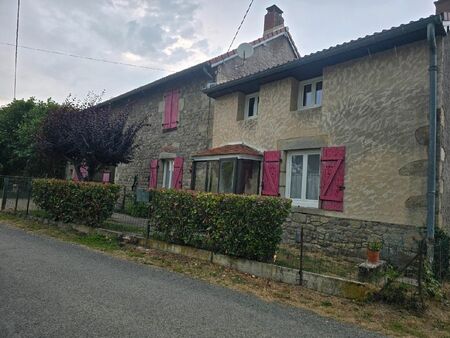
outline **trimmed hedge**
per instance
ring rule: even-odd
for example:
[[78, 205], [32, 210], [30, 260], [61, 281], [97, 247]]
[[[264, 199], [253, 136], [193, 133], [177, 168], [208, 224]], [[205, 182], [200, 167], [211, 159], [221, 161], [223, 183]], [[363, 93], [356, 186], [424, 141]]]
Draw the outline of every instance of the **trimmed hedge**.
[[37, 206], [46, 211], [54, 220], [66, 222], [79, 222], [93, 226], [99, 225], [111, 216], [113, 212], [115, 204], [119, 196], [120, 187], [112, 184], [104, 184], [89, 182], [76, 182], [63, 180], [49, 179], [33, 179], [32, 197]]
[[291, 201], [287, 199], [252, 195], [219, 194], [174, 190], [152, 190], [150, 201], [150, 220], [154, 230], [154, 236], [159, 239], [173, 243], [187, 245], [228, 255], [262, 261], [268, 261], [272, 259], [281, 240], [282, 230], [282, 225], [290, 211]]

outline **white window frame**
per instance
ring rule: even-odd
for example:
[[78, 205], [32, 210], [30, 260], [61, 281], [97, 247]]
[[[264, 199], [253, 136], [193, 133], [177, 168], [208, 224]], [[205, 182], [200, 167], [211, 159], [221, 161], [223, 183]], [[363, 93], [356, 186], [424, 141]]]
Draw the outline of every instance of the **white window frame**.
[[[295, 206], [307, 207], [312, 208], [319, 208], [319, 200], [314, 200], [306, 199], [306, 195], [307, 167], [308, 155], [320, 155], [321, 153], [319, 148], [314, 150], [296, 151], [291, 151], [287, 153], [286, 178], [286, 184], [285, 193], [286, 197], [292, 199], [292, 204]], [[294, 198], [296, 199], [290, 197], [291, 183], [292, 161], [292, 156], [303, 155], [303, 169], [304, 167], [302, 178], [302, 187], [301, 196], [304, 198]], [[319, 182], [319, 188], [320, 186], [320, 180]], [[320, 174], [320, 168], [319, 171]]]
[[162, 183], [163, 188], [169, 189], [172, 188], [172, 182], [174, 167], [174, 160], [172, 159], [166, 159], [168, 160], [163, 160], [163, 185]]
[[[257, 118], [258, 114], [259, 102], [259, 92], [254, 92], [256, 93], [249, 94], [245, 96], [245, 102], [244, 119], [252, 119]], [[255, 102], [256, 104], [254, 108], [254, 114], [253, 116], [249, 116], [249, 102], [251, 98], [255, 98]]]
[[[315, 78], [300, 82], [299, 87], [298, 104], [299, 110], [303, 110], [308, 109], [320, 107], [322, 106], [323, 98], [323, 77], [319, 77]], [[303, 106], [304, 92], [304, 87], [308, 85], [312, 85], [312, 102], [314, 102], [314, 104], [307, 106]], [[315, 104], [316, 98], [316, 86], [318, 82], [322, 82], [322, 100], [320, 104]]]

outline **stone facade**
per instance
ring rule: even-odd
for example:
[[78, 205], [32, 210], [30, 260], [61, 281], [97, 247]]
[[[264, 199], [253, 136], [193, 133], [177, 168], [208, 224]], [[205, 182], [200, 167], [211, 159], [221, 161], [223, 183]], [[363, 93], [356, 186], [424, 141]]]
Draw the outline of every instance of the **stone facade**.
[[260, 101], [257, 119], [237, 120], [239, 109], [239, 93], [230, 94], [216, 99], [213, 133], [213, 147], [235, 142], [243, 142], [260, 150], [283, 150], [280, 181], [280, 193], [284, 197], [286, 177], [286, 155], [289, 150], [308, 149], [344, 145], [346, 149], [344, 209], [343, 213], [327, 212], [328, 216], [419, 226], [423, 226], [425, 221], [425, 208], [423, 202], [426, 191], [426, 172], [427, 148], [420, 135], [423, 126], [427, 126], [428, 94], [428, 48], [426, 42], [419, 42], [344, 63], [325, 68], [323, 72], [323, 99], [321, 107], [303, 110], [296, 109], [298, 94], [298, 81], [292, 77], [262, 85], [260, 89]]
[[[342, 213], [311, 208], [294, 208], [291, 216], [285, 224], [284, 240], [289, 243], [293, 242], [296, 231], [303, 225], [308, 233], [307, 241], [312, 246], [335, 252], [361, 255], [370, 239], [381, 239], [390, 245], [403, 246], [405, 253], [417, 251], [416, 239], [421, 238], [426, 220], [426, 202], [429, 82], [428, 78], [429, 52], [427, 41], [423, 40], [390, 50], [323, 68], [323, 98], [321, 107], [301, 110], [297, 109], [299, 93], [299, 81], [292, 77], [261, 85], [259, 90], [260, 100], [257, 119], [245, 120], [239, 118], [243, 94], [237, 92], [217, 98], [215, 104], [215, 117], [213, 127], [213, 147], [236, 142], [242, 142], [259, 150], [282, 150], [280, 184], [280, 195], [285, 196], [287, 152], [295, 150], [316, 149], [331, 146], [346, 146], [344, 209]], [[450, 194], [445, 187], [450, 179], [449, 160], [445, 155], [450, 144], [447, 127], [445, 111], [450, 105], [448, 94], [443, 96], [441, 116], [440, 186], [439, 191], [441, 203], [438, 211], [440, 224], [448, 224], [448, 212], [445, 207], [449, 203]], [[442, 78], [450, 68], [448, 53], [442, 52], [443, 45], [448, 52], [449, 42], [440, 40]], [[447, 93], [450, 88], [441, 88]]]
[[[139, 187], [148, 187], [150, 172], [150, 160], [155, 159], [163, 160], [178, 157], [184, 157], [183, 178], [183, 188], [190, 188], [191, 182], [191, 155], [211, 146], [212, 134], [212, 125], [214, 109], [214, 101], [202, 92], [209, 82], [216, 82], [216, 75], [224, 81], [235, 77], [239, 74], [244, 74], [264, 69], [295, 58], [294, 48], [287, 34], [280, 34], [275, 38], [256, 47], [254, 57], [245, 61], [237, 57], [214, 64], [205, 63], [205, 67], [188, 73], [184, 76], [172, 80], [164, 81], [159, 85], [150, 89], [112, 101], [113, 110], [129, 108], [129, 122], [141, 121], [147, 125], [139, 133], [136, 142], [139, 146], [131, 163], [119, 165], [115, 172], [115, 182], [130, 189], [137, 175]], [[171, 89], [180, 89], [178, 127], [174, 130], [166, 131], [162, 128], [164, 109], [164, 93]], [[162, 187], [163, 173], [161, 164], [158, 170], [158, 187]]]

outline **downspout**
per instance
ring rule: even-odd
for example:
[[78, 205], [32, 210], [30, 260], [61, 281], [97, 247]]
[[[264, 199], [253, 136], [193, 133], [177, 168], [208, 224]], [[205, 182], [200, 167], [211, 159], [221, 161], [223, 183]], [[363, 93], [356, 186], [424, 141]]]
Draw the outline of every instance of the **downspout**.
[[[211, 99], [212, 101], [211, 97], [208, 97], [208, 116], [207, 123], [208, 121], [207, 131], [207, 135], [206, 135], [208, 143], [207, 145], [208, 149], [211, 145], [209, 142], [210, 127], [211, 117], [212, 104]], [[208, 84], [214, 83], [215, 81], [215, 80], [214, 76], [209, 73], [205, 66], [203, 66], [203, 71], [207, 76], [210, 80], [209, 82], [208, 80]]]
[[435, 211], [436, 197], [436, 144], [437, 137], [436, 133], [437, 123], [437, 73], [438, 69], [437, 62], [437, 46], [435, 34], [435, 23], [430, 23], [427, 27], [427, 37], [429, 45], [430, 54], [429, 67], [429, 86], [430, 90], [429, 95], [429, 134], [428, 157], [427, 193], [427, 256], [429, 261], [432, 262], [434, 249], [433, 248], [435, 229], [435, 221], [436, 215]]

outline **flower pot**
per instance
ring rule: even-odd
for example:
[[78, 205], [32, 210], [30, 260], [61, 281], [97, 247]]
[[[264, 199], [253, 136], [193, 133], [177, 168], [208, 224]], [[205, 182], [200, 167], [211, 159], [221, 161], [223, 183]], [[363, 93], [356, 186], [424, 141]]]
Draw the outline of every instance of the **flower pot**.
[[375, 251], [368, 249], [367, 252], [367, 258], [369, 263], [373, 264], [377, 264], [379, 262], [380, 258], [380, 251]]

